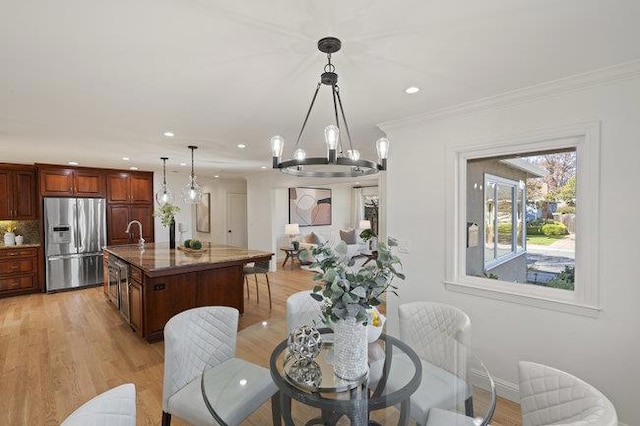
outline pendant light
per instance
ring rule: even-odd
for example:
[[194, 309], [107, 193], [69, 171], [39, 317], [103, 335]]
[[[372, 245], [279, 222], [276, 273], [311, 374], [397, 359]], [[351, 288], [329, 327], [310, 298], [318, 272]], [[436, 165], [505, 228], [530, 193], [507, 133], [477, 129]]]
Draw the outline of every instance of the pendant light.
[[197, 184], [196, 179], [194, 172], [194, 150], [197, 149], [197, 146], [187, 146], [191, 151], [191, 174], [188, 183], [184, 187], [182, 191], [182, 195], [183, 201], [187, 204], [197, 204], [201, 201], [203, 193], [201, 187]]
[[156, 201], [159, 205], [169, 204], [173, 203], [174, 197], [173, 193], [168, 187], [166, 181], [166, 162], [168, 159], [168, 157], [160, 157], [163, 162], [163, 181], [160, 190], [156, 193], [155, 197]]
[[[389, 147], [389, 139], [381, 138], [376, 141], [377, 161], [364, 159], [358, 150], [352, 147], [351, 136], [344, 111], [338, 83], [338, 76], [335, 72], [335, 66], [331, 63], [332, 54], [341, 49], [341, 41], [334, 37], [325, 37], [318, 41], [318, 49], [327, 55], [327, 63], [318, 83], [295, 144], [292, 156], [289, 160], [282, 160], [284, 140], [280, 135], [274, 136], [270, 139], [272, 152], [273, 168], [294, 176], [331, 178], [332, 177], [359, 177], [373, 174], [386, 170]], [[330, 86], [333, 100], [333, 114], [335, 118], [335, 124], [329, 124], [324, 131], [327, 155], [323, 157], [308, 157], [301, 145], [303, 134], [316, 100], [319, 90], [322, 85]], [[342, 122], [343, 128], [340, 127], [340, 117]]]

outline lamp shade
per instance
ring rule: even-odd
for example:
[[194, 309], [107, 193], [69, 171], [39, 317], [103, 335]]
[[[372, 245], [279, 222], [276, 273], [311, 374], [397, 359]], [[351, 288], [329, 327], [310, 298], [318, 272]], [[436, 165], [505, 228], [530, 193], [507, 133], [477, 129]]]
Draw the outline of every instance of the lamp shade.
[[363, 229], [361, 230], [367, 229], [371, 229], [371, 222], [368, 220], [360, 220], [359, 225], [359, 229]]
[[291, 236], [298, 235], [300, 231], [299, 230], [299, 224], [297, 223], [294, 223], [290, 224], [286, 224], [285, 227], [285, 234]]

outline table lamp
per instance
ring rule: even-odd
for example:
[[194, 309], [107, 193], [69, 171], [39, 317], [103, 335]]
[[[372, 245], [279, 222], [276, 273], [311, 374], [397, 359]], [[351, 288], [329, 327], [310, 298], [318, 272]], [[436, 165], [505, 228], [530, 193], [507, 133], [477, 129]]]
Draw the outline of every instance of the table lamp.
[[290, 224], [286, 224], [285, 227], [285, 234], [288, 235], [290, 241], [290, 245], [295, 248], [293, 240], [295, 236], [299, 234], [299, 224], [297, 223], [292, 223]]
[[371, 224], [370, 220], [360, 220], [359, 223], [359, 229], [363, 230], [366, 229], [371, 229]]

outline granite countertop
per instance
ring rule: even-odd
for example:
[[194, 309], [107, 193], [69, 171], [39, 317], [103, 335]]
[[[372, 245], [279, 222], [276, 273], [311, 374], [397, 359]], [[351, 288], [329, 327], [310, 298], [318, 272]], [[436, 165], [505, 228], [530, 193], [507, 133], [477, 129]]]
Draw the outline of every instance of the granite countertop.
[[24, 248], [39, 247], [42, 245], [39, 243], [24, 243], [20, 245], [11, 245], [7, 246], [0, 242], [0, 250], [5, 249], [17, 249]]
[[136, 245], [107, 246], [103, 249], [128, 263], [137, 267], [148, 273], [167, 271], [183, 268], [193, 270], [202, 270], [211, 269], [212, 265], [238, 262], [245, 263], [272, 257], [272, 253], [264, 251], [204, 242], [202, 252], [194, 253], [189, 253], [176, 249], [169, 249], [169, 243], [147, 243], [144, 250], [140, 250]]

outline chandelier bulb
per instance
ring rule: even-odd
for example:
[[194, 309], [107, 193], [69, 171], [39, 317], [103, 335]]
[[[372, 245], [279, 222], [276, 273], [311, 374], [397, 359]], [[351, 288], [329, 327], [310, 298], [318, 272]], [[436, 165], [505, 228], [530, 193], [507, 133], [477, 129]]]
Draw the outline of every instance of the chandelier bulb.
[[339, 139], [339, 135], [340, 131], [338, 127], [332, 124], [327, 126], [324, 131], [326, 144], [329, 150], [336, 150], [338, 145]]
[[271, 137], [270, 142], [272, 154], [273, 157], [281, 157], [282, 155], [284, 144], [284, 139], [280, 135], [276, 135], [276, 136]]
[[350, 150], [348, 150], [347, 153], [348, 158], [354, 161], [358, 161], [360, 158], [360, 153], [358, 150], [354, 149]]
[[381, 138], [376, 141], [376, 148], [378, 156], [381, 160], [384, 160], [388, 158], [389, 146], [389, 140], [386, 138]]
[[293, 154], [293, 158], [298, 161], [304, 161], [304, 160], [306, 157], [306, 153], [303, 149], [299, 148], [295, 150]]

